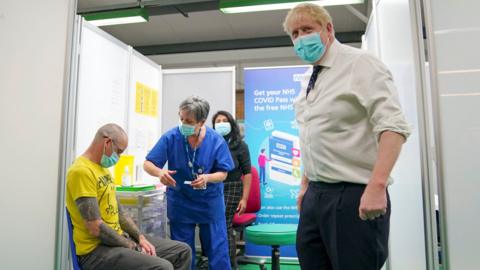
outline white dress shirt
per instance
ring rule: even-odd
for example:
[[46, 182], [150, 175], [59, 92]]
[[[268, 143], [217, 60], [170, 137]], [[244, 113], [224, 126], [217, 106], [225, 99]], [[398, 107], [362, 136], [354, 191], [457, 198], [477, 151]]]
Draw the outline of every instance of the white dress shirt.
[[[365, 51], [341, 44], [335, 39], [319, 64], [324, 67], [320, 73], [314, 87], [306, 98], [306, 90], [312, 69], [307, 71], [308, 75], [302, 82], [302, 90], [294, 103], [297, 124], [299, 128], [301, 153], [305, 174], [310, 181], [322, 181], [332, 183], [343, 181], [347, 182], [367, 184], [370, 178], [376, 160], [378, 147], [378, 140], [381, 133], [388, 130], [398, 133], [407, 138], [410, 133], [410, 127], [406, 121], [401, 109], [398, 96], [391, 74], [383, 63]], [[393, 179], [389, 178], [389, 184]]]

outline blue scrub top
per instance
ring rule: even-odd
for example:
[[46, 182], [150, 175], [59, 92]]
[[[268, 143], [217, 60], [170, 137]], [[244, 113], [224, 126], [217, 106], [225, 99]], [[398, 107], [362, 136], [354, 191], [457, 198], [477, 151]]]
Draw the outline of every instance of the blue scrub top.
[[[176, 187], [167, 187], [167, 216], [171, 222], [192, 223], [210, 223], [225, 218], [225, 210], [223, 192], [223, 183], [208, 183], [206, 190], [194, 190], [190, 185], [184, 184], [184, 181], [193, 181], [192, 171], [189, 165], [189, 160], [193, 160], [194, 149], [186, 142], [185, 138], [180, 132], [179, 128], [175, 127], [163, 134], [157, 143], [147, 156], [146, 160], [150, 161], [161, 169], [168, 162], [168, 170], [176, 170], [176, 174], [172, 175], [176, 182]], [[219, 172], [227, 172], [233, 169], [234, 166], [228, 146], [223, 138], [212, 129], [206, 126], [206, 132], [205, 137], [200, 145], [197, 149], [193, 166], [195, 173], [204, 174]], [[187, 157], [187, 147], [189, 157]]]

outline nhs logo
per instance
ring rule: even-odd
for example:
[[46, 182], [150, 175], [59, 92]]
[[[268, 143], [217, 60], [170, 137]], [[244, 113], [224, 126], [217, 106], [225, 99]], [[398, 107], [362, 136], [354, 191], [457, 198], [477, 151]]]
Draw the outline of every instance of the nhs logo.
[[308, 75], [303, 73], [304, 74], [293, 74], [293, 81], [295, 82], [299, 82], [303, 80], [308, 77]]

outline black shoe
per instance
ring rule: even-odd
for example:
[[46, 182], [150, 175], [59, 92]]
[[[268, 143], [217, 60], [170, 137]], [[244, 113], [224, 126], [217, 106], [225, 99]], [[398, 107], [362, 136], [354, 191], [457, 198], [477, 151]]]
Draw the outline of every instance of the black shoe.
[[209, 269], [208, 264], [208, 259], [209, 258], [201, 256], [203, 257], [199, 257], [198, 262], [196, 264], [196, 270], [207, 270]]

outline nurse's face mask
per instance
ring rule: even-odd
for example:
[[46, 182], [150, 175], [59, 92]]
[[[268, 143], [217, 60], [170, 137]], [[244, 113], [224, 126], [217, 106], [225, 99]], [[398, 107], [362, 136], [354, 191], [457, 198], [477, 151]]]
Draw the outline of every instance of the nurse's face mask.
[[195, 134], [195, 125], [192, 125], [184, 123], [181, 121], [179, 121], [179, 127], [181, 134], [188, 137], [189, 136], [191, 136]]
[[[180, 112], [179, 114], [180, 118], [179, 122], [178, 127], [182, 135], [187, 137], [190, 136], [194, 135], [200, 132], [200, 129], [202, 124], [195, 121], [195, 120], [191, 115], [184, 112]], [[196, 129], [197, 130], [199, 131], [197, 133]]]

